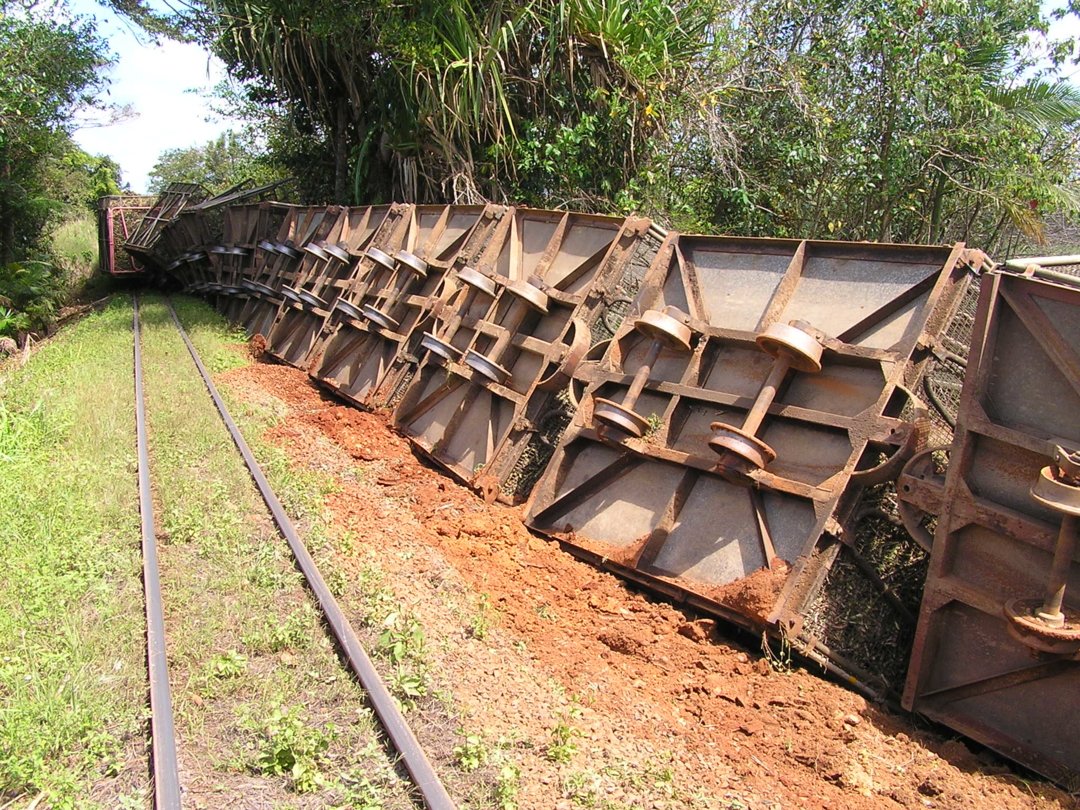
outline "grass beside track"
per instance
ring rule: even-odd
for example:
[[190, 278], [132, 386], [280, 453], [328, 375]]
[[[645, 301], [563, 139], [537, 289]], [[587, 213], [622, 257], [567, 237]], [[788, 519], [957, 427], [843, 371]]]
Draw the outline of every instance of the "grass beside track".
[[[343, 667], [283, 538], [277, 533], [161, 299], [146, 297], [141, 307], [151, 464], [156, 500], [170, 675], [179, 741], [181, 780], [191, 807], [239, 806], [255, 797], [269, 807], [411, 808], [408, 790], [382, 746], [380, 732], [358, 684]], [[178, 299], [177, 312], [211, 372], [246, 363], [236, 335], [204, 304]], [[287, 487], [281, 498], [295, 515], [298, 498], [318, 503], [324, 493], [314, 479]]]
[[146, 685], [133, 406], [131, 307], [127, 300], [114, 300], [103, 312], [91, 315], [40, 348], [25, 367], [0, 373], [0, 805], [25, 806], [39, 799], [45, 807], [124, 807], [146, 791], [145, 713]]

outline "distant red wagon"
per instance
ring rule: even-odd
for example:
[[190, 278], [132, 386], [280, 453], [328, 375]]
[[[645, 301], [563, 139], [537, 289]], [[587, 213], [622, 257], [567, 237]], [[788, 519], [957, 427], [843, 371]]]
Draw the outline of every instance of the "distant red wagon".
[[127, 195], [102, 196], [98, 201], [99, 265], [101, 272], [111, 276], [122, 277], [138, 276], [145, 272], [145, 266], [121, 247], [136, 230], [157, 198], [153, 195]]

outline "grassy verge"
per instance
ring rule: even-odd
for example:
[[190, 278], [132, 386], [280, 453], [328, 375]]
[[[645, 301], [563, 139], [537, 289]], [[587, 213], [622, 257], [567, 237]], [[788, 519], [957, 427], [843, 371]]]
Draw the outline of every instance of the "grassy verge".
[[146, 789], [144, 731], [145, 677], [133, 413], [131, 311], [128, 302], [120, 300], [69, 329], [35, 353], [25, 368], [0, 375], [0, 586], [0, 804], [15, 798], [15, 807], [43, 796], [46, 806], [117, 806]]
[[[181, 778], [191, 800], [209, 807], [238, 805], [253, 794], [273, 806], [411, 807], [405, 786], [381, 745], [379, 731], [356, 683], [344, 669], [292, 562], [287, 545], [277, 534], [162, 302], [150, 299], [143, 306], [144, 352], [152, 465], [159, 510], [163, 589], [177, 725], [181, 741]], [[176, 307], [209, 368], [219, 371], [244, 361], [230, 346], [237, 339], [206, 306], [181, 299]], [[319, 482], [309, 481], [296, 484], [300, 494]], [[309, 497], [322, 499], [317, 487]]]
[[52, 237], [52, 251], [70, 289], [79, 286], [95, 271], [98, 261], [97, 225], [93, 216], [88, 215], [66, 220], [57, 227]]

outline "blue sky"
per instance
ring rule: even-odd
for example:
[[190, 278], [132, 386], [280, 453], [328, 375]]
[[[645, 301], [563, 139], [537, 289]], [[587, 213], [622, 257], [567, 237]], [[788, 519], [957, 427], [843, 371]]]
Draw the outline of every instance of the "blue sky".
[[[238, 126], [238, 122], [223, 119], [211, 112], [206, 93], [225, 76], [223, 65], [197, 45], [166, 41], [155, 44], [133, 30], [132, 26], [90, 0], [71, 0], [70, 6], [76, 13], [97, 18], [100, 35], [107, 38], [118, 62], [109, 72], [111, 83], [108, 99], [113, 103], [132, 106], [136, 116], [109, 126], [85, 126], [75, 132], [75, 140], [86, 150], [95, 154], [108, 154], [121, 165], [124, 180], [135, 191], [145, 191], [147, 176], [161, 151], [200, 145], [226, 130]], [[1080, 20], [1070, 17], [1055, 24], [1051, 32], [1052, 37], [1080, 36]], [[1044, 11], [1061, 4], [1061, 0], [1044, 0]]]
[[132, 26], [90, 0], [73, 0], [69, 5], [76, 13], [97, 18], [99, 34], [107, 38], [118, 61], [108, 73], [111, 82], [107, 98], [113, 104], [133, 106], [136, 116], [109, 126], [83, 126], [73, 134], [81, 147], [94, 154], [108, 154], [121, 165], [123, 179], [135, 191], [145, 191], [147, 175], [162, 150], [200, 145], [224, 131], [237, 126], [236, 122], [222, 119], [211, 112], [205, 93], [224, 77], [224, 67], [199, 46], [163, 40], [155, 45], [143, 34], [136, 34]]

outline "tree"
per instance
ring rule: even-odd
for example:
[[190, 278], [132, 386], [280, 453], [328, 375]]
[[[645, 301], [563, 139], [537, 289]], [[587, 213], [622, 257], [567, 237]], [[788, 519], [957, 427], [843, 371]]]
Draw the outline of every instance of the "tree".
[[591, 207], [608, 204], [630, 180], [649, 153], [648, 142], [662, 132], [666, 113], [692, 75], [691, 68], [709, 42], [705, 31], [713, 16], [714, 0], [683, 0], [679, 2], [612, 0], [504, 0], [478, 5], [465, 0], [426, 0], [413, 4], [389, 4], [376, 0], [343, 5], [323, 0], [302, 5], [283, 0], [254, 4], [231, 0], [205, 0], [196, 19], [196, 35], [222, 57], [251, 99], [285, 115], [293, 129], [326, 146], [333, 174], [330, 196], [339, 201], [353, 199], [468, 200], [514, 196], [532, 201]]
[[42, 247], [41, 239], [50, 218], [63, 204], [47, 185], [49, 162], [60, 160], [72, 145], [67, 133], [76, 110], [96, 103], [95, 95], [103, 83], [100, 71], [109, 62], [104, 42], [98, 38], [91, 22], [78, 19], [34, 19], [6, 5], [0, 8], [0, 266], [24, 259]]
[[715, 104], [729, 112], [733, 150], [723, 157], [703, 156], [698, 174], [709, 179], [697, 206], [711, 210], [710, 222], [723, 231], [764, 235], [825, 235], [833, 238], [933, 242], [963, 239], [993, 250], [1010, 227], [1038, 237], [1042, 212], [1077, 209], [1070, 186], [1076, 171], [1080, 91], [1055, 77], [1052, 65], [1037, 74], [1027, 42], [1045, 28], [1036, 0], [814, 0], [796, 5], [784, 0], [751, 0], [742, 17], [747, 45]]
[[121, 171], [119, 164], [109, 156], [91, 155], [68, 139], [58, 154], [51, 156], [44, 167], [44, 184], [50, 191], [50, 195], [67, 209], [64, 214], [74, 216], [93, 214], [97, 209], [97, 203], [100, 197], [122, 193]]
[[746, 234], [907, 241], [965, 240], [993, 250], [1011, 233], [1039, 237], [1045, 212], [1074, 212], [1080, 94], [1058, 71], [1068, 43], [1050, 43], [1051, 63], [1039, 65], [1029, 44], [1047, 31], [1038, 0], [613, 0], [419, 0], [415, 3], [261, 0], [197, 0], [187, 29], [224, 59], [273, 153], [303, 175], [309, 199], [451, 201], [491, 199], [603, 211], [644, 210], [678, 227]]
[[216, 192], [232, 186], [244, 180], [266, 182], [274, 178], [275, 170], [254, 148], [249, 139], [232, 132], [227, 132], [201, 146], [167, 150], [161, 153], [156, 163], [149, 173], [148, 190], [153, 193], [159, 193], [172, 182], [198, 183]]

